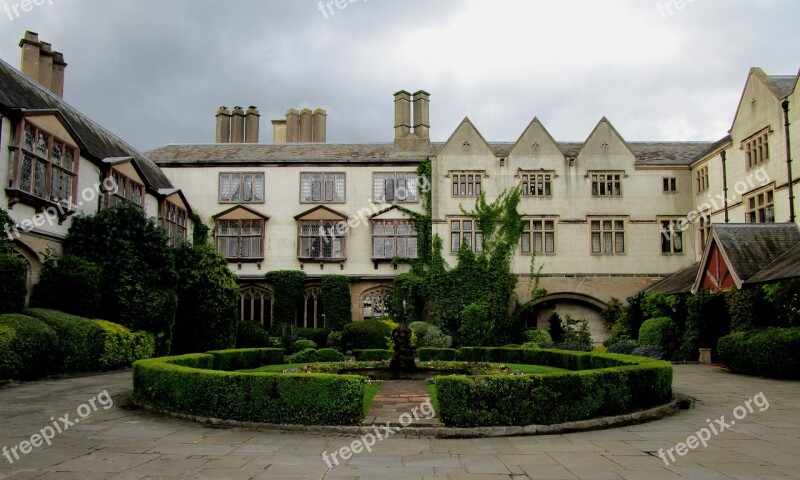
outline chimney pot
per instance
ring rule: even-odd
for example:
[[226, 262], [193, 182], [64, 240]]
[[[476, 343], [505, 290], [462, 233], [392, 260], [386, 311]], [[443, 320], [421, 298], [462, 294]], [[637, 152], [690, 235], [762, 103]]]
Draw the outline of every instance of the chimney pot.
[[257, 108], [251, 105], [246, 112], [245, 139], [245, 143], [252, 143], [257, 144], [259, 141], [260, 115]]
[[313, 112], [313, 134], [312, 141], [315, 143], [326, 143], [327, 113], [325, 109], [319, 108]]
[[239, 106], [235, 106], [232, 112], [231, 143], [244, 143], [245, 139], [245, 111]]
[[19, 44], [22, 49], [21, 72], [60, 97], [63, 97], [64, 79], [64, 74], [67, 64], [62, 53], [54, 52], [50, 43], [40, 41], [37, 32], [27, 31]]

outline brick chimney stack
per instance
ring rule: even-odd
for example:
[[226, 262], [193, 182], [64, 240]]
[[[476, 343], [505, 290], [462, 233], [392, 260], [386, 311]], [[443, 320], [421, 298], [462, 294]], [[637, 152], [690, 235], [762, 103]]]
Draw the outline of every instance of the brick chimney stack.
[[63, 98], [65, 71], [67, 64], [62, 53], [53, 50], [50, 43], [40, 41], [37, 33], [28, 30], [19, 44], [22, 50], [21, 72], [58, 96]]

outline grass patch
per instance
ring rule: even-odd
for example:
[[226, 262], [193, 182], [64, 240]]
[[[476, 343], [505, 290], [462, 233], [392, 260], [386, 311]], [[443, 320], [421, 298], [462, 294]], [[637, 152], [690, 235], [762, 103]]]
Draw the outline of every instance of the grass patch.
[[428, 384], [426, 387], [428, 395], [429, 395], [437, 417], [439, 416], [439, 410], [438, 393], [435, 384]]
[[570, 371], [565, 369], [554, 367], [545, 366], [539, 365], [535, 365], [513, 364], [507, 363], [506, 366], [515, 371], [519, 371], [525, 374], [537, 374], [556, 373], [560, 373], [567, 372]]
[[380, 385], [379, 383], [368, 383], [365, 388], [365, 393], [363, 403], [363, 409], [364, 415], [367, 415], [372, 405], [374, 398], [378, 392]]
[[310, 363], [287, 364], [277, 365], [268, 365], [254, 369], [238, 370], [242, 372], [250, 373], [257, 372], [281, 373], [285, 370], [290, 369], [301, 369], [306, 366], [310, 365], [314, 362]]

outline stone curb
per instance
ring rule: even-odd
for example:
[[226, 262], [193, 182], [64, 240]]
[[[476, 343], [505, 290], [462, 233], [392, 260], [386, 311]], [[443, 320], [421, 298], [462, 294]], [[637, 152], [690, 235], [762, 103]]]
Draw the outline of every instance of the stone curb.
[[[678, 393], [670, 403], [649, 409], [622, 415], [603, 417], [587, 420], [551, 425], [509, 426], [468, 428], [436, 427], [403, 427], [394, 436], [409, 438], [454, 438], [458, 439], [479, 438], [494, 438], [520, 436], [552, 435], [614, 428], [653, 421], [673, 415], [679, 411], [693, 408], [695, 399]], [[163, 411], [138, 402], [131, 397], [129, 401], [145, 411], [169, 417], [211, 425], [260, 430], [267, 430], [298, 433], [312, 433], [328, 435], [347, 435], [358, 436], [381, 429], [382, 425], [336, 426], [291, 425], [273, 424], [227, 420]], [[392, 428], [401, 426], [393, 423]]]

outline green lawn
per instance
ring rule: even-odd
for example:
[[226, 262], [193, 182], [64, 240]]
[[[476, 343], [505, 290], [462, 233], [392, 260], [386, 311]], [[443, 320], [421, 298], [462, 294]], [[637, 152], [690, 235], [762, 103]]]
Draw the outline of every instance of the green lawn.
[[439, 405], [438, 400], [438, 393], [435, 384], [427, 384], [427, 391], [431, 399], [431, 404], [433, 405], [434, 409], [438, 416]]
[[549, 373], [568, 372], [569, 370], [553, 367], [537, 365], [533, 365], [515, 364], [506, 363], [505, 365], [511, 369], [516, 371], [520, 371], [525, 374], [542, 374]]
[[365, 416], [371, 407], [374, 398], [379, 390], [380, 384], [376, 383], [370, 383], [366, 385], [364, 398], [363, 405], [363, 412]]

